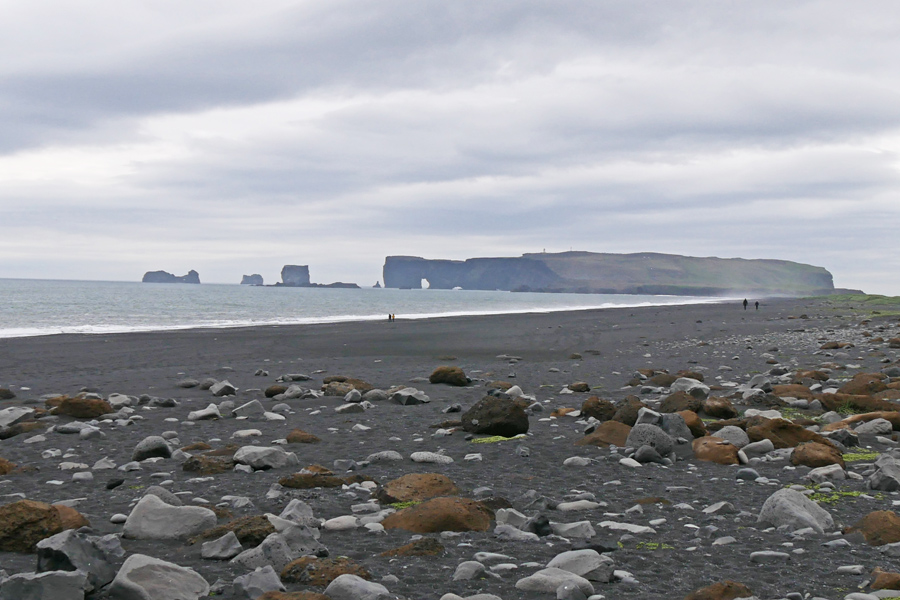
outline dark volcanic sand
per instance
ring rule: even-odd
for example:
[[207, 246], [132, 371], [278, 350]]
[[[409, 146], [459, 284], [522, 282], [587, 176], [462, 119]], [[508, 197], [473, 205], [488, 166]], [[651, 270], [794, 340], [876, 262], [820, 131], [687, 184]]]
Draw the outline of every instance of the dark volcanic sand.
[[[610, 598], [681, 598], [693, 589], [725, 578], [744, 582], [761, 598], [778, 598], [790, 592], [842, 599], [866, 578], [836, 573], [837, 566], [853, 564], [897, 570], [897, 563], [864, 543], [840, 550], [822, 547], [823, 538], [793, 540], [783, 532], [755, 530], [755, 517], [767, 496], [786, 484], [802, 483], [806, 468], [784, 471], [785, 462], [765, 463], [754, 467], [777, 485], [735, 482], [735, 468], [686, 459], [669, 468], [649, 464], [635, 470], [604, 460], [609, 450], [574, 446], [585, 426], [570, 416], [545, 421], [556, 407], [579, 407], [589, 394], [560, 395], [561, 388], [574, 381], [590, 382], [594, 394], [617, 401], [640, 388], [623, 388], [637, 368], [703, 369], [708, 384], [722, 380], [742, 383], [771, 367], [761, 355], [769, 350], [784, 366], [810, 368], [830, 361], [860, 365], [860, 371], [876, 371], [886, 366], [868, 352], [875, 347], [894, 361], [897, 352], [866, 341], [862, 331], [883, 323], [896, 335], [896, 317], [877, 316], [864, 327], [860, 310], [836, 310], [821, 300], [766, 300], [759, 311], [741, 309], [739, 303], [519, 315], [105, 335], [68, 335], [0, 340], [0, 387], [12, 387], [19, 398], [0, 404], [0, 408], [34, 400], [47, 393], [76, 393], [83, 387], [100, 392], [177, 398], [179, 407], [135, 410], [144, 419], [126, 428], [104, 423], [105, 440], [80, 441], [77, 436], [48, 433], [46, 443], [22, 444], [33, 432], [0, 442], [0, 457], [37, 470], [0, 477], [0, 505], [17, 499], [15, 493], [46, 502], [85, 497], [77, 507], [100, 533], [122, 531], [108, 520], [115, 513], [128, 513], [144, 487], [160, 482], [152, 473], [167, 473], [174, 491], [187, 491], [214, 504], [227, 494], [249, 496], [255, 507], [234, 511], [235, 516], [281, 511], [292, 496], [306, 500], [321, 519], [350, 514], [350, 506], [365, 501], [336, 490], [291, 491], [275, 502], [264, 499], [269, 486], [292, 470], [217, 474], [213, 483], [191, 484], [176, 460], [158, 461], [137, 472], [96, 471], [94, 483], [74, 483], [56, 466], [65, 459], [91, 464], [105, 456], [123, 465], [140, 439], [174, 429], [182, 445], [205, 440], [222, 447], [235, 430], [257, 428], [264, 436], [242, 441], [243, 445], [266, 445], [299, 427], [322, 438], [322, 444], [285, 446], [299, 456], [301, 464], [331, 465], [336, 458], [360, 461], [376, 451], [444, 451], [456, 461], [446, 466], [400, 462], [370, 464], [359, 471], [383, 483], [409, 472], [439, 472], [451, 477], [466, 493], [485, 485], [525, 514], [534, 513], [521, 498], [529, 489], [558, 502], [577, 492], [591, 492], [608, 507], [577, 513], [544, 512], [553, 522], [591, 521], [600, 540], [619, 539], [596, 524], [607, 519], [644, 525], [656, 518], [667, 518], [654, 537], [637, 536], [611, 555], [618, 568], [632, 573], [639, 583], [595, 584], [596, 592]], [[331, 556], [350, 556], [380, 578], [394, 574], [400, 581], [385, 583], [390, 591], [405, 598], [436, 599], [448, 591], [464, 596], [484, 591], [505, 598], [550, 598], [553, 594], [527, 594], [514, 589], [515, 581], [538, 570], [523, 563], [545, 563], [573, 545], [558, 537], [524, 544], [499, 540], [489, 531], [444, 540], [443, 557], [385, 559], [377, 554], [407, 543], [413, 535], [396, 529], [380, 536], [361, 530], [321, 534]], [[174, 384], [183, 377], [227, 379], [239, 389], [236, 405], [256, 398], [271, 407], [261, 392], [281, 374], [320, 372], [302, 386], [316, 388], [327, 375], [355, 376], [383, 389], [407, 383], [428, 393], [431, 404], [406, 407], [386, 402], [363, 414], [337, 415], [333, 409], [343, 403], [338, 397], [288, 401], [294, 411], [285, 422], [219, 420], [186, 425], [165, 418], [186, 419], [188, 412], [221, 400], [197, 389], [181, 389]], [[509, 380], [545, 404], [545, 411], [531, 416], [527, 458], [515, 454], [522, 441], [472, 445], [461, 430], [448, 437], [433, 438], [431, 425], [459, 416], [441, 413], [452, 402], [468, 408], [482, 397], [484, 381]], [[126, 551], [144, 553], [196, 569], [212, 584], [218, 577], [230, 582], [245, 570], [200, 558], [200, 547], [182, 543], [122, 540]], [[502, 552], [521, 568], [500, 578], [452, 582], [454, 567], [479, 551]], [[837, 523], [850, 524], [869, 511], [890, 509], [894, 494], [883, 494], [882, 500], [850, 499], [828, 506]], [[441, 364], [459, 365], [476, 382], [458, 389], [419, 381]], [[754, 565], [748, 561], [752, 550], [806, 550], [785, 564]], [[11, 573], [35, 570], [35, 556], [0, 553], [0, 567]], [[723, 499], [754, 516], [707, 518], [699, 510]], [[816, 355], [821, 339], [855, 342], [856, 347], [836, 357]], [[649, 504], [642, 513], [607, 517], [603, 513], [622, 513], [651, 495], [666, 498], [672, 504]], [[571, 455], [602, 459], [586, 467], [562, 467]], [[688, 524], [720, 528], [698, 544]], [[711, 540], [729, 534], [738, 539], [733, 545], [710, 547]], [[74, 456], [42, 459], [41, 452], [52, 447]], [[865, 491], [864, 481], [848, 481], [838, 488]], [[117, 476], [127, 483], [109, 492], [104, 484]], [[666, 549], [638, 548], [638, 542], [662, 542]], [[484, 462], [466, 462], [464, 455], [481, 452]], [[356, 422], [372, 427], [368, 432], [351, 432]], [[691, 491], [667, 491], [667, 486], [689, 486]], [[835, 377], [852, 376], [854, 369], [836, 372]], [[678, 503], [690, 503], [696, 510], [674, 508]], [[290, 583], [287, 590], [313, 589]], [[522, 357], [514, 363], [497, 355]], [[254, 377], [260, 367], [270, 376]], [[805, 313], [809, 319], [788, 319]]]

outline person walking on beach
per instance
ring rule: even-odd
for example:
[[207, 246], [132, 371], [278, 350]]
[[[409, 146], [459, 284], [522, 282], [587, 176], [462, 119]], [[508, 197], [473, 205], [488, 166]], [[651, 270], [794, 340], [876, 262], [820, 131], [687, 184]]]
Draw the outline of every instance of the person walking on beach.
[[749, 304], [747, 299], [745, 298], [743, 301], [743, 309], [746, 310], [747, 310], [748, 304]]
[[758, 311], [760, 303], [758, 302], [760, 301], [756, 301], [755, 304], [755, 309]]

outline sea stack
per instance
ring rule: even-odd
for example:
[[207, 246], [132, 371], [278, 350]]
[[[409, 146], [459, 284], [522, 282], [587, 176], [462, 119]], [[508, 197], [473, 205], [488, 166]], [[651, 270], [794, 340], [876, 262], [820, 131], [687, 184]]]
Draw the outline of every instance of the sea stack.
[[296, 287], [310, 287], [310, 277], [308, 265], [285, 265], [281, 271], [282, 281], [282, 285]]
[[142, 279], [142, 283], [177, 283], [200, 284], [199, 274], [196, 270], [191, 270], [185, 275], [179, 276], [163, 271], [154, 271], [146, 272]]
[[263, 277], [259, 274], [254, 274], [250, 275], [242, 275], [241, 285], [251, 285], [260, 286], [264, 285], [264, 281]]

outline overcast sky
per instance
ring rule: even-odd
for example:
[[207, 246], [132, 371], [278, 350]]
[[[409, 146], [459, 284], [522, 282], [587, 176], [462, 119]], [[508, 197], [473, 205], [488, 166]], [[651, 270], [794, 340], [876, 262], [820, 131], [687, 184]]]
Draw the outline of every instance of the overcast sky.
[[703, 256], [787, 259], [827, 267], [839, 286], [900, 295], [900, 2], [569, 1], [232, 1], [75, 2], [71, 1], [0, 2], [0, 277], [137, 280], [148, 270], [199, 271], [202, 281], [238, 283], [242, 274], [259, 273], [274, 284], [283, 264], [309, 264], [313, 282], [352, 281], [368, 287], [380, 279], [385, 255], [401, 254], [458, 259], [545, 251], [658, 252]]

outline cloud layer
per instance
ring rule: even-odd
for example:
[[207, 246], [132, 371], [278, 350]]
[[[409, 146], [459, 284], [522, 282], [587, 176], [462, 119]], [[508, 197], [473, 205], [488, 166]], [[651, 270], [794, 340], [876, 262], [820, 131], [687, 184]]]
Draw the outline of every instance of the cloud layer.
[[238, 282], [242, 273], [260, 272], [272, 283], [284, 263], [310, 264], [313, 280], [375, 283], [386, 254], [455, 258], [575, 249], [610, 252], [654, 251], [703, 256], [789, 259], [828, 267], [839, 286], [900, 295], [900, 261], [893, 247], [900, 216], [898, 153], [900, 149], [900, 8], [895, 3], [795, 2], [718, 3], [672, 2], [308, 2], [70, 3], [51, 1], [0, 5], [0, 197], [0, 276], [135, 280], [150, 269], [199, 270], [204, 281]]

